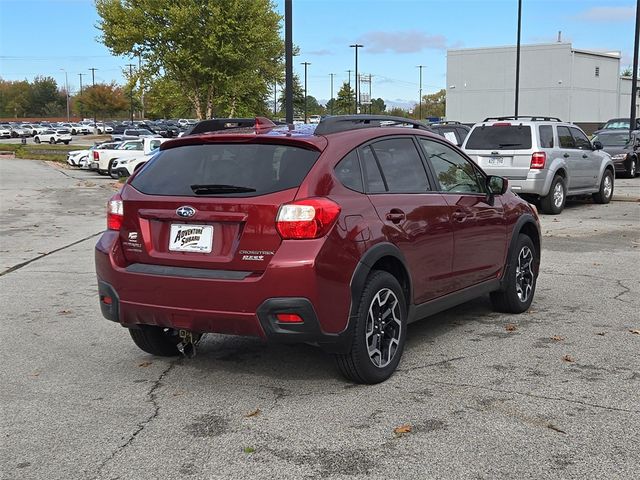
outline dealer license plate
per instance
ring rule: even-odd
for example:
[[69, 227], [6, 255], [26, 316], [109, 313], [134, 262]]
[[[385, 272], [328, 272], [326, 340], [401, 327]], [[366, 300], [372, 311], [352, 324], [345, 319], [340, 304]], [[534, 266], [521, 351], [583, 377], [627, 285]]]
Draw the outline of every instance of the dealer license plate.
[[488, 158], [488, 165], [491, 166], [500, 166], [504, 165], [504, 159], [501, 157], [492, 157]]
[[209, 253], [212, 251], [213, 231], [213, 226], [209, 225], [179, 224], [171, 224], [169, 243], [169, 251], [186, 252]]

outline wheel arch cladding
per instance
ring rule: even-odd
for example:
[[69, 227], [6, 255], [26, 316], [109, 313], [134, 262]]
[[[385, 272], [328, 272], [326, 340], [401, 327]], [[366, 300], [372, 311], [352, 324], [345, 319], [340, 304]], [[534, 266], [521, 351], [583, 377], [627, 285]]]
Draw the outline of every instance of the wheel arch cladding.
[[386, 271], [395, 277], [401, 285], [406, 302], [407, 308], [412, 302], [412, 289], [410, 277], [406, 262], [402, 254], [398, 248], [392, 244], [388, 243], [381, 243], [374, 246], [365, 253], [358, 263], [354, 271], [350, 285], [351, 291], [351, 302], [350, 317], [356, 314], [358, 305], [357, 305], [365, 285], [367, 277], [371, 271], [376, 270]]
[[[532, 241], [536, 250], [536, 276], [538, 274], [541, 255], [541, 234], [533, 216], [527, 214], [521, 216], [514, 227], [512, 235], [509, 244], [505, 266], [503, 272], [507, 271], [510, 265], [517, 244], [517, 240], [520, 234], [526, 234]], [[504, 278], [504, 273], [501, 281], [503, 284]]]

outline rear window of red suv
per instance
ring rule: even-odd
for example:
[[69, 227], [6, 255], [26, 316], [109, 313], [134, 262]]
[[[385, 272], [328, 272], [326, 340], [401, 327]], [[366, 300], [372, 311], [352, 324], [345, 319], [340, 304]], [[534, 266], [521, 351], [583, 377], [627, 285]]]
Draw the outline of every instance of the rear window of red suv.
[[532, 148], [531, 130], [530, 126], [510, 125], [494, 124], [496, 125], [478, 127], [472, 130], [466, 144], [465, 148], [469, 150], [511, 150], [528, 149]]
[[142, 193], [153, 195], [180, 196], [206, 196], [247, 197], [267, 194], [298, 187], [320, 155], [319, 152], [291, 146], [267, 144], [208, 144], [182, 146], [162, 151], [132, 180], [131, 185]]

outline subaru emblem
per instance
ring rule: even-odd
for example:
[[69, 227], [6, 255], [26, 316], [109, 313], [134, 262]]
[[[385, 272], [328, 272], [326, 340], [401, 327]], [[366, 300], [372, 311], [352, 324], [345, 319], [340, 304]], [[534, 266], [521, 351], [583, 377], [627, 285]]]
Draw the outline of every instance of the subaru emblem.
[[176, 214], [181, 217], [187, 218], [192, 217], [195, 215], [196, 211], [193, 207], [189, 206], [181, 206], [176, 210]]

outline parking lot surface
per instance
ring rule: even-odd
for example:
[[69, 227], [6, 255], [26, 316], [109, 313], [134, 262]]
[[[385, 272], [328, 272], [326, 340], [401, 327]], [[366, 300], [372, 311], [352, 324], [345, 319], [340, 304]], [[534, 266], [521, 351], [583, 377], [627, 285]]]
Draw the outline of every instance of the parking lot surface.
[[409, 326], [408, 344], [397, 373], [383, 385], [363, 386], [346, 383], [332, 365], [331, 358], [312, 346], [267, 345], [258, 339], [206, 335], [195, 359], [157, 359], [137, 350], [126, 330], [100, 317], [92, 249], [105, 224], [105, 204], [118, 185], [109, 179], [36, 161], [0, 160], [1, 241], [0, 305], [3, 334], [0, 405], [0, 479], [283, 478], [288, 479], [429, 478], [593, 478], [636, 478], [640, 459], [640, 203], [634, 200], [635, 185], [629, 186], [629, 198], [606, 205], [570, 201], [561, 216], [542, 216], [543, 240], [541, 272], [532, 309], [520, 316], [494, 313], [485, 297]]

